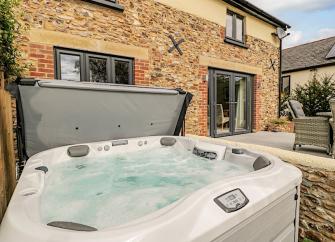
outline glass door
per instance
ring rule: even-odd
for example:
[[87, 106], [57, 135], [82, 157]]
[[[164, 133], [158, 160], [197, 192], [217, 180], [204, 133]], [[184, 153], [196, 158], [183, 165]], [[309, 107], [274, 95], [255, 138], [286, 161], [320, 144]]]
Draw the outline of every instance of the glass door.
[[245, 76], [241, 76], [235, 75], [234, 78], [234, 92], [235, 90], [234, 100], [233, 105], [234, 103], [234, 133], [236, 133], [245, 132], [248, 128], [247, 117], [248, 113], [247, 111], [248, 107], [247, 98], [248, 98], [247, 91], [247, 77]]
[[210, 113], [209, 111], [210, 129], [210, 135], [213, 137], [219, 137], [251, 132], [251, 80], [250, 76], [242, 74], [221, 71], [215, 70], [210, 71], [209, 96], [209, 105]]
[[230, 100], [229, 95], [231, 87], [231, 76], [222, 73], [218, 73], [215, 77], [215, 87], [215, 103], [213, 107], [215, 114], [215, 130], [217, 135], [225, 135], [230, 134], [231, 121], [230, 118], [231, 117]]

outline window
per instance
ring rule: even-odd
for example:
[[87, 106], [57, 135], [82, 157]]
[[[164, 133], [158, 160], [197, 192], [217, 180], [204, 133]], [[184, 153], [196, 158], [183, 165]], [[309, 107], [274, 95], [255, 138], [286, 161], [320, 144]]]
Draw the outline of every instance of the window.
[[290, 95], [290, 76], [284, 76], [282, 77], [281, 86], [281, 93], [283, 93], [289, 95]]
[[84, 0], [84, 1], [92, 3], [98, 4], [102, 6], [111, 8], [116, 10], [123, 11], [124, 9], [124, 7], [118, 4], [119, 3], [115, 0]]
[[80, 55], [76, 55], [61, 53], [60, 56], [60, 67], [62, 80], [63, 79], [74, 81], [80, 81], [81, 79], [81, 62], [82, 56]]
[[244, 29], [244, 17], [233, 12], [229, 11], [227, 13], [226, 33], [226, 39], [224, 39], [228, 42], [244, 44], [245, 40], [244, 35], [245, 30]]
[[70, 50], [60, 49], [56, 49], [56, 75], [57, 79], [76, 81], [98, 82], [103, 83], [132, 84], [133, 82], [133, 60], [126, 58], [122, 58], [114, 56], [85, 52]]
[[335, 58], [335, 43], [334, 45], [327, 55], [326, 57], [327, 59], [334, 58]]

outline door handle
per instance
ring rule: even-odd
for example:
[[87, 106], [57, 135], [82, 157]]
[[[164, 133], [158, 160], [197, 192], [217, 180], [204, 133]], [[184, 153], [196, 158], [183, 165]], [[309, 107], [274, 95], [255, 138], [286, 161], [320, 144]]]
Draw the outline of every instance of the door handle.
[[237, 104], [239, 102], [227, 102], [230, 104]]

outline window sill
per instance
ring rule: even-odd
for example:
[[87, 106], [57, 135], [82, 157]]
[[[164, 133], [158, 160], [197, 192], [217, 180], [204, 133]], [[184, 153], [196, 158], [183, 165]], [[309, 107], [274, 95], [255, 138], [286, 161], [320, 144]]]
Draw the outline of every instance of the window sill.
[[248, 49], [248, 46], [244, 43], [231, 39], [226, 37], [224, 40], [225, 43], [227, 43], [235, 45], [243, 48]]
[[122, 11], [124, 11], [124, 7], [120, 5], [117, 3], [106, 0], [83, 0], [90, 3], [91, 3], [100, 5], [106, 7], [110, 8], [120, 11], [124, 12]]

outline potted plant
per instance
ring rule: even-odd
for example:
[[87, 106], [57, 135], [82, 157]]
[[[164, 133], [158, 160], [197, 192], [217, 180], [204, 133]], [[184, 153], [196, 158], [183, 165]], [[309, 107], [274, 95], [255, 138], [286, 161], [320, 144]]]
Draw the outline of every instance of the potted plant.
[[266, 127], [266, 131], [275, 132], [280, 132], [289, 131], [290, 128], [289, 127], [290, 122], [285, 118], [280, 118], [271, 120], [267, 126]]

